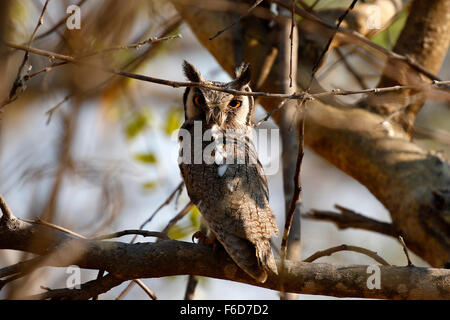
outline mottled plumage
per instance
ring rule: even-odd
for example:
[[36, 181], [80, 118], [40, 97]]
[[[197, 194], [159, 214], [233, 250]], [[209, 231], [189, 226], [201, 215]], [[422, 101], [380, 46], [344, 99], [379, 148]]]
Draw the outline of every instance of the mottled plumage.
[[[270, 245], [271, 235], [279, 236], [273, 213], [269, 205], [269, 197], [267, 181], [252, 141], [252, 123], [255, 105], [253, 98], [246, 96], [234, 96], [230, 94], [202, 88], [186, 88], [184, 99], [186, 120], [180, 132], [180, 168], [189, 196], [201, 213], [205, 223], [211, 232], [222, 245], [237, 265], [259, 282], [265, 282], [267, 278], [267, 270], [277, 274], [277, 269]], [[246, 64], [236, 71], [236, 79], [228, 83], [204, 81], [195, 67], [185, 61], [183, 70], [189, 80], [195, 82], [207, 82], [214, 85], [244, 91], [249, 91], [250, 72]], [[194, 145], [196, 139], [198, 147], [196, 151]]]

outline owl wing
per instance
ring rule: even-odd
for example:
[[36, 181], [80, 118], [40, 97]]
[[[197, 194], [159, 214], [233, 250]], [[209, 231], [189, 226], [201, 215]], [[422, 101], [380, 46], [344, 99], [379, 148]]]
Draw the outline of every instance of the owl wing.
[[[268, 202], [268, 190], [265, 176], [260, 174], [259, 170], [262, 170], [260, 163], [253, 165], [228, 165], [224, 174], [220, 176], [218, 166], [205, 168], [207, 172], [206, 176], [213, 176], [215, 171], [216, 176], [214, 181], [207, 182], [208, 192], [201, 197], [198, 207], [208, 226], [230, 255], [237, 264], [259, 282], [264, 282], [267, 277], [267, 269], [277, 274], [277, 269], [270, 245], [271, 234], [278, 236], [278, 230], [273, 213]], [[196, 191], [192, 190], [194, 199], [198, 197]]]
[[[180, 163], [180, 168], [190, 198], [200, 211], [207, 225], [231, 257], [239, 266], [256, 280], [263, 283], [267, 277], [267, 269], [277, 274], [277, 268], [270, 244], [271, 234], [278, 236], [278, 230], [273, 213], [269, 205], [269, 195], [267, 181], [261, 165], [257, 158], [257, 153], [250, 139], [246, 138], [241, 140], [245, 148], [238, 148], [248, 153], [248, 158], [245, 164], [225, 164], [220, 166], [214, 163], [209, 165], [208, 164]], [[192, 132], [192, 127], [186, 122], [183, 127]]]

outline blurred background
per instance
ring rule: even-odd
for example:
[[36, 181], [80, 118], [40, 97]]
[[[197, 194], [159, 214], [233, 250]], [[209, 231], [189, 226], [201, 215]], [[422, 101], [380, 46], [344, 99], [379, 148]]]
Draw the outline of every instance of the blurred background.
[[[178, 144], [173, 134], [183, 121], [182, 88], [176, 88], [124, 78], [88, 68], [68, 64], [60, 65], [53, 59], [31, 54], [23, 69], [28, 75], [18, 88], [15, 99], [0, 108], [0, 191], [17, 217], [31, 219], [38, 217], [86, 236], [98, 235], [128, 229], [137, 229], [165, 200], [181, 182], [177, 161]], [[140, 74], [184, 82], [181, 65], [184, 58], [196, 65], [207, 79], [225, 81], [230, 79], [183, 22], [171, 5], [164, 1], [137, 0], [71, 1], [50, 1], [33, 43], [34, 47], [73, 56], [96, 52], [90, 59], [92, 63]], [[306, 148], [302, 171], [304, 213], [311, 209], [331, 209], [338, 204], [382, 221], [391, 221], [388, 212], [363, 186]], [[342, 244], [362, 246], [378, 253], [392, 265], [406, 265], [406, 259], [400, 245], [395, 239], [370, 232], [354, 230], [338, 230], [333, 224], [303, 219], [302, 224], [302, 259], [318, 251]], [[330, 52], [317, 75], [324, 88], [359, 89], [362, 82], [349, 72], [341, 56], [358, 71], [367, 87], [375, 87], [382, 70], [374, 67], [372, 57], [349, 46], [341, 48], [342, 53]], [[2, 20], [0, 31], [4, 40], [16, 43], [27, 43], [41, 15], [45, 0], [16, 0], [0, 4]], [[429, 100], [416, 119], [417, 127], [434, 135], [416, 136], [415, 141], [425, 148], [450, 154], [450, 111], [448, 103]], [[201, 278], [194, 297], [201, 299], [279, 299], [278, 292], [242, 284], [206, 278]], [[46, 268], [32, 274], [31, 278], [8, 285], [0, 293], [0, 298], [6, 298], [22, 287], [29, 294], [41, 292], [40, 286], [55, 288], [64, 287], [67, 276], [64, 269]], [[0, 100], [7, 99], [24, 57], [24, 52], [0, 47]], [[178, 276], [158, 279], [143, 279], [144, 283], [161, 299], [183, 299], [188, 276]], [[280, 231], [284, 225], [284, 201], [282, 175], [280, 167], [278, 172], [268, 176], [271, 206], [275, 213]], [[160, 231], [189, 201], [185, 190], [176, 202], [164, 207], [145, 229]], [[199, 226], [199, 213], [195, 209], [168, 231], [171, 238], [188, 241]], [[391, 49], [409, 13], [407, 5], [390, 26], [372, 39], [386, 48]], [[374, 264], [370, 258], [353, 252], [340, 252], [317, 261], [344, 264]], [[71, 3], [81, 6], [81, 30], [69, 30], [65, 27], [66, 9]], [[152, 37], [179, 35], [183, 37], [152, 44], [144, 44], [135, 48], [98, 52], [104, 49], [136, 43]], [[0, 254], [0, 268], [30, 257], [22, 252], [2, 250]], [[140, 287], [134, 286], [123, 299], [149, 299]], [[346, 5], [349, 1], [333, 1], [321, 0], [315, 10]], [[115, 299], [128, 284], [123, 284], [102, 295], [99, 299]], [[448, 53], [438, 77], [450, 80], [450, 58]], [[98, 276], [96, 271], [82, 270], [82, 282], [89, 281]], [[277, 160], [278, 154], [273, 153], [262, 159], [264, 165]], [[413, 254], [412, 262], [420, 267], [428, 264]], [[340, 98], [347, 103], [354, 103], [361, 95]], [[266, 113], [260, 106], [255, 119], [260, 120]], [[277, 128], [270, 119], [261, 128]], [[300, 295], [300, 299], [329, 297]], [[137, 241], [152, 241], [156, 239], [139, 237]], [[131, 237], [122, 237], [119, 241], [131, 241]], [[281, 239], [275, 239], [278, 247]]]

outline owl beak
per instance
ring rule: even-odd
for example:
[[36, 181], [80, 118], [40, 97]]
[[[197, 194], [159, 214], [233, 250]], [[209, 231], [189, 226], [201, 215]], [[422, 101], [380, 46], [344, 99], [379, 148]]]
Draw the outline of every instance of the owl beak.
[[213, 121], [213, 122], [219, 126], [222, 126], [225, 121], [226, 117], [219, 107], [215, 107], [214, 109], [209, 111], [207, 115], [207, 119], [206, 119], [209, 125], [211, 122], [212, 119]]

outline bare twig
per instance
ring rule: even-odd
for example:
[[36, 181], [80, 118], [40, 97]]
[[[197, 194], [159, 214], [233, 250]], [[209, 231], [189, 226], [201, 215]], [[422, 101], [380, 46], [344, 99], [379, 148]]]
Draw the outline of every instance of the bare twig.
[[139, 279], [133, 279], [134, 283], [138, 284], [147, 294], [152, 300], [157, 300], [157, 296]]
[[398, 233], [395, 229], [393, 225], [389, 223], [379, 221], [357, 213], [352, 210], [343, 207], [338, 205], [334, 206], [341, 212], [339, 213], [330, 211], [320, 210], [311, 210], [309, 213], [301, 215], [305, 218], [317, 220], [328, 221], [333, 222], [340, 229], [353, 228], [376, 232], [382, 234], [394, 237], [397, 237]]
[[11, 220], [15, 218], [12, 212], [8, 206], [5, 200], [1, 194], [0, 195], [0, 209], [3, 214], [2, 217], [2, 219]]
[[68, 229], [51, 223], [44, 220], [40, 218], [37, 218], [33, 220], [23, 219], [19, 219], [21, 220], [30, 223], [42, 225], [49, 227], [53, 229], [61, 231], [81, 239], [87, 239], [84, 236]]
[[128, 285], [127, 285], [125, 289], [123, 289], [121, 293], [116, 298], [116, 300], [122, 300], [134, 286], [135, 284], [134, 280], [130, 281]]
[[244, 15], [242, 15], [232, 23], [221, 30], [220, 30], [213, 36], [209, 38], [209, 40], [213, 40], [219, 36], [224, 32], [230, 29], [241, 21], [241, 20], [249, 15], [263, 0], [256, 0], [254, 4], [250, 7]]
[[335, 36], [339, 29], [342, 22], [351, 10], [353, 9], [356, 4], [357, 0], [353, 0], [349, 7], [347, 9], [338, 19], [338, 21], [334, 29], [334, 31], [332, 35], [325, 46], [317, 60], [312, 69], [312, 73], [310, 81], [310, 84], [307, 91], [309, 91], [309, 88], [314, 77], [325, 55], [328, 51], [331, 44]]
[[419, 85], [396, 86], [361, 90], [345, 90], [335, 89], [330, 91], [312, 94], [309, 94], [304, 92], [293, 94], [287, 94], [263, 92], [253, 92], [241, 91], [212, 85], [204, 83], [172, 81], [153, 77], [136, 74], [109, 68], [102, 67], [76, 60], [76, 59], [70, 56], [59, 54], [45, 50], [39, 49], [18, 44], [8, 43], [4, 43], [8, 46], [17, 49], [31, 52], [36, 54], [68, 61], [73, 63], [77, 63], [98, 69], [104, 72], [110, 73], [138, 80], [169, 86], [176, 88], [181, 87], [200, 87], [232, 94], [235, 95], [259, 97], [266, 97], [282, 99], [298, 99], [303, 100], [319, 98], [330, 96], [341, 95], [363, 94], [366, 93], [373, 94], [382, 92], [413, 89], [418, 90], [425, 88], [436, 88], [443, 85], [448, 85], [448, 81], [435, 81], [431, 83], [423, 83]]
[[141, 224], [140, 229], [143, 229], [145, 226], [146, 225], [151, 222], [156, 215], [161, 209], [169, 204], [183, 187], [184, 185], [184, 181], [182, 181], [174, 190], [169, 196], [153, 213], [148, 219]]
[[[54, 26], [47, 31], [35, 37], [35, 40], [39, 40], [51, 34], [58, 29], [58, 28], [66, 23], [67, 19], [70, 15], [71, 14], [68, 14], [57, 22]], [[80, 7], [87, 1], [85, 0], [80, 0], [77, 4], [78, 7]]]
[[[173, 225], [174, 225], [188, 213], [191, 208], [192, 208], [193, 204], [192, 202], [189, 202], [175, 217], [171, 219], [164, 229], [163, 229], [161, 233], [167, 235], [168, 232]], [[117, 298], [117, 300], [121, 300], [129, 291], [134, 286], [134, 282], [131, 282], [121, 293]], [[169, 198], [173, 198], [173, 197], [176, 193], [178, 189], [178, 187], [174, 192]], [[158, 241], [162, 240], [162, 238], [159, 238]], [[183, 184], [183, 183], [179, 186], [180, 188]]]
[[370, 257], [381, 264], [385, 266], [390, 266], [390, 264], [376, 253], [367, 249], [358, 246], [354, 246], [343, 244], [342, 245], [334, 247], [321, 251], [319, 251], [315, 253], [309, 257], [302, 261], [307, 262], [312, 262], [318, 259], [319, 258], [326, 256], [330, 256], [332, 254], [336, 252], [343, 251], [351, 251], [360, 253], [366, 255]]
[[143, 41], [138, 42], [133, 44], [117, 46], [100, 50], [93, 52], [85, 54], [78, 58], [79, 59], [90, 57], [101, 54], [107, 53], [113, 51], [128, 49], [138, 49], [145, 45], [149, 44], [153, 44], [164, 41], [182, 38], [182, 34], [178, 34], [176, 35], [161, 37], [151, 37]]
[[[184, 181], [182, 181], [169, 196], [153, 213], [148, 219], [141, 224], [140, 229], [141, 231], [145, 226], [145, 225], [151, 222], [152, 220], [161, 209], [166, 206], [181, 192], [184, 185]], [[116, 300], [120, 300], [124, 298], [127, 293], [132, 289], [134, 285], [134, 281], [131, 281], [127, 286], [119, 295], [116, 299]], [[137, 237], [137, 235], [135, 235], [131, 241], [130, 243], [134, 243]], [[167, 231], [162, 231], [161, 233], [165, 235], [168, 239], [167, 235]], [[163, 230], [168, 230], [167, 227]]]
[[32, 78], [43, 73], [49, 72], [54, 69], [53, 68], [64, 65], [68, 63], [67, 61], [63, 61], [61, 62], [57, 62], [50, 65], [38, 71], [28, 75], [28, 74], [23, 77], [24, 82], [25, 81], [29, 81]]
[[292, 219], [297, 206], [301, 203], [301, 193], [302, 189], [301, 184], [301, 167], [304, 154], [304, 122], [305, 115], [303, 110], [302, 114], [298, 123], [298, 127], [297, 129], [299, 145], [298, 150], [296, 168], [294, 179], [294, 192], [286, 218], [284, 230], [282, 239], [281, 248], [281, 253], [282, 257], [286, 257], [286, 252], [288, 241], [288, 237], [291, 225], [292, 225]]
[[402, 236], [398, 236], [398, 238], [403, 248], [403, 250], [407, 259], [408, 267], [414, 266], [411, 261], [410, 258], [407, 247]]
[[343, 63], [346, 68], [350, 73], [356, 80], [359, 84], [362, 89], [367, 89], [368, 87], [365, 82], [363, 78], [361, 76], [353, 67], [347, 60], [340, 48], [336, 48], [335, 50], [340, 59]]
[[191, 200], [175, 217], [171, 219], [164, 229], [161, 232], [167, 234], [171, 227], [174, 225], [186, 215], [191, 209], [194, 205], [192, 202]]
[[[0, 107], [0, 108], [16, 99], [18, 94], [18, 90], [24, 87], [23, 78], [22, 74], [27, 63], [29, 59], [29, 53], [30, 52], [26, 51], [18, 71], [16, 78], [10, 91], [8, 99]], [[50, 0], [46, 0], [38, 20], [38, 22], [33, 31], [27, 44], [29, 46], [31, 46], [39, 28], [43, 23], [43, 18]]]

